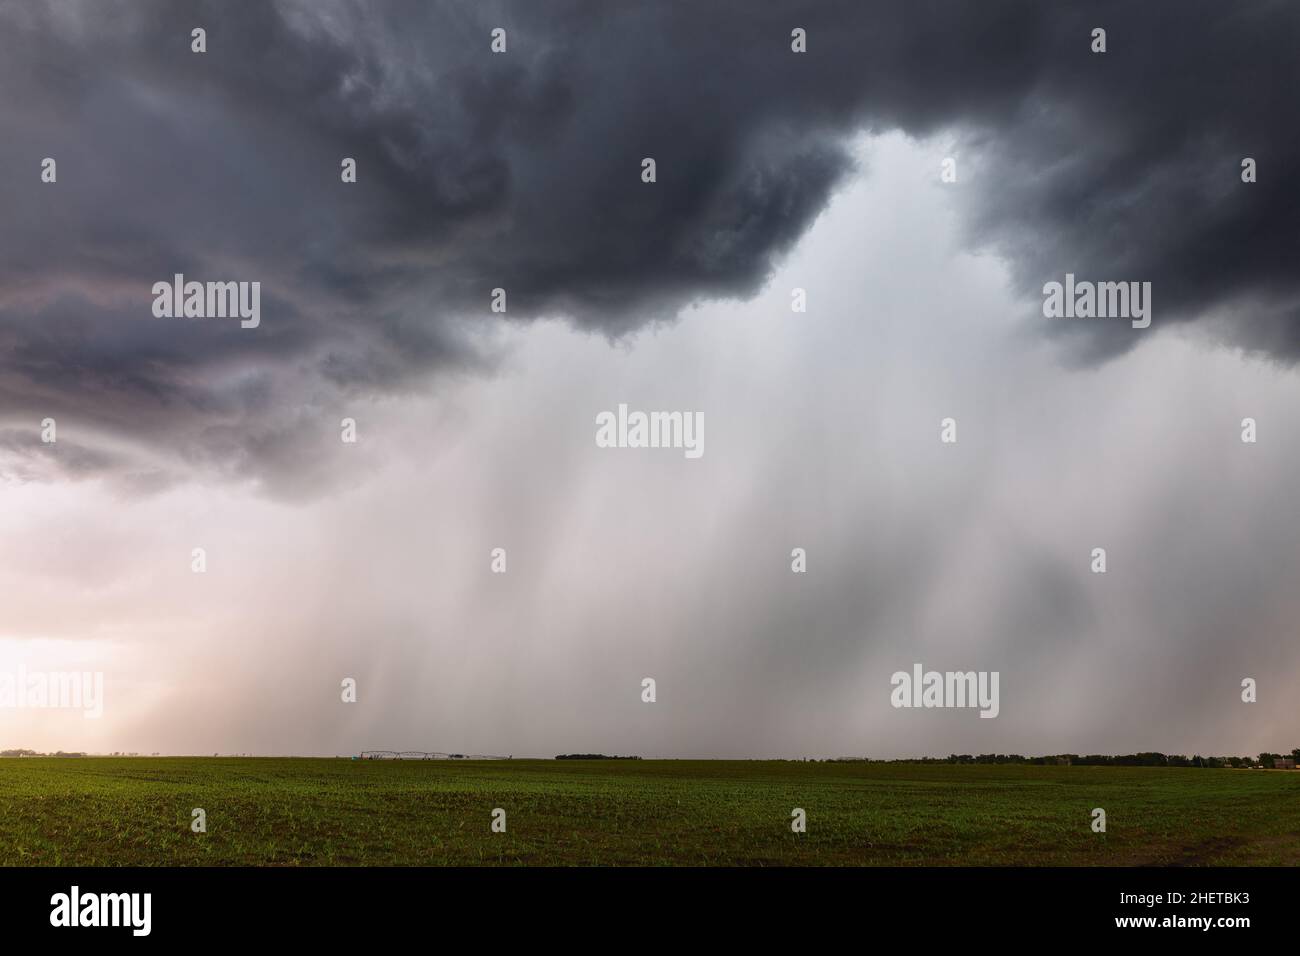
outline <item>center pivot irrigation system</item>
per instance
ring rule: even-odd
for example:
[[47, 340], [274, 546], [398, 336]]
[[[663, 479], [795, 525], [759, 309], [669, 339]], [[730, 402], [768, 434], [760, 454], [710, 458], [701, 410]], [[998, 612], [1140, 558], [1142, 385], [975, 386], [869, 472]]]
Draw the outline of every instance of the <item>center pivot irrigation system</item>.
[[509, 760], [511, 756], [448, 753], [416, 751], [367, 750], [361, 752], [358, 759], [367, 760], [461, 760], [465, 759], [478, 760]]

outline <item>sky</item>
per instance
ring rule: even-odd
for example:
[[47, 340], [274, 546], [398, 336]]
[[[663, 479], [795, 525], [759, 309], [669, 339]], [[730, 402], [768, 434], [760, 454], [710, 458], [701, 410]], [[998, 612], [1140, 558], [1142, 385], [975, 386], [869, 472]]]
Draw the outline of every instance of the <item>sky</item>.
[[[1298, 747], [1300, 507], [1295, 504], [1300, 202], [1294, 5], [1145, 5], [1007, 3], [617, 5], [0, 3], [0, 126], [0, 672], [102, 672], [103, 712], [0, 705], [0, 749], [345, 755], [371, 749], [526, 755], [589, 752], [688, 757], [800, 757], [1149, 751], [1254, 754]], [[1042, 286], [1065, 278], [1151, 282], [1152, 323], [1044, 316]], [[1000, 712], [892, 707], [892, 674], [924, 668], [1000, 674]], [[260, 282], [261, 320], [156, 317], [154, 282], [186, 279]], [[596, 416], [619, 407], [702, 414], [704, 450], [598, 447]], [[793, 28], [807, 30], [807, 53], [791, 51]], [[342, 158], [356, 159], [357, 182], [341, 181]]]

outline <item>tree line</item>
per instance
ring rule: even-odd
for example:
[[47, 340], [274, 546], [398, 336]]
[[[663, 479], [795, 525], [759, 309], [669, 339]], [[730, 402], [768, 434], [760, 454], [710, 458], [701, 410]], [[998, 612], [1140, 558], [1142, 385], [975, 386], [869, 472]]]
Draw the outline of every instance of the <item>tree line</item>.
[[1069, 766], [1163, 766], [1217, 768], [1273, 768], [1276, 760], [1290, 757], [1300, 763], [1300, 747], [1287, 754], [1264, 752], [1255, 757], [1186, 755], [1149, 752], [1119, 755], [1087, 754], [1061, 754], [1029, 757], [1017, 754], [951, 754], [947, 757], [923, 757], [881, 761], [868, 758], [835, 758], [827, 762], [873, 762], [896, 763], [1064, 765]]

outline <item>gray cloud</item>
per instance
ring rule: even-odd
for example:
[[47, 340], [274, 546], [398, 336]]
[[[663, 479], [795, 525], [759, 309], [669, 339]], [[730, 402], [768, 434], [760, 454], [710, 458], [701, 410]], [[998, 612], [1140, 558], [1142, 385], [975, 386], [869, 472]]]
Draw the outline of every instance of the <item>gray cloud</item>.
[[[1096, 4], [1082, 10], [1027, 2], [643, 5], [390, 3], [67, 3], [0, 10], [0, 82], [6, 90], [0, 197], [0, 410], [11, 420], [61, 412], [99, 432], [175, 455], [175, 469], [200, 468], [290, 495], [328, 487], [332, 464], [311, 446], [349, 402], [425, 387], [431, 375], [490, 361], [466, 321], [487, 317], [490, 289], [507, 288], [512, 319], [557, 315], [610, 337], [674, 315], [691, 301], [754, 295], [853, 167], [846, 139], [863, 127], [921, 135], [957, 128], [963, 146], [961, 200], [971, 245], [1003, 253], [1032, 312], [1042, 283], [1063, 274], [1153, 282], [1157, 325], [1203, 319], [1234, 343], [1291, 362], [1300, 351], [1295, 237], [1298, 67], [1292, 48], [1300, 11], [1286, 3]], [[263, 327], [151, 318], [149, 286], [180, 271], [190, 278], [262, 281]], [[1140, 341], [1120, 323], [1056, 324], [1071, 361], [1097, 362]], [[38, 183], [38, 162], [48, 154], [60, 162], [57, 187]], [[1261, 181], [1246, 187], [1237, 178], [1242, 155], [1258, 159]], [[358, 158], [360, 183], [339, 183], [341, 157]], [[509, 30], [509, 54], [488, 53], [488, 31]], [[1109, 53], [1088, 52], [1091, 27], [1109, 30]], [[809, 54], [788, 52], [794, 25], [809, 30]], [[208, 29], [208, 54], [189, 52], [190, 28]], [[657, 158], [659, 183], [639, 181], [641, 157]]]

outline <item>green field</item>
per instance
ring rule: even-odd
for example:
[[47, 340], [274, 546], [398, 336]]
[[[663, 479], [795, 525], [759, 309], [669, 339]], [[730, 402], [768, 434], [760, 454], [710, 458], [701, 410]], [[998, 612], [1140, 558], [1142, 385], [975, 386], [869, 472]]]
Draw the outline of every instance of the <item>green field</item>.
[[[27, 758], [0, 760], [0, 865], [590, 865], [1300, 865], [1300, 772], [1190, 769], [712, 761], [369, 761], [284, 758]], [[807, 833], [790, 832], [793, 807], [807, 810]], [[1107, 810], [1107, 833], [1091, 832], [1092, 808]], [[492, 810], [506, 809], [507, 833], [490, 832]], [[206, 810], [207, 833], [191, 832], [191, 809]]]

